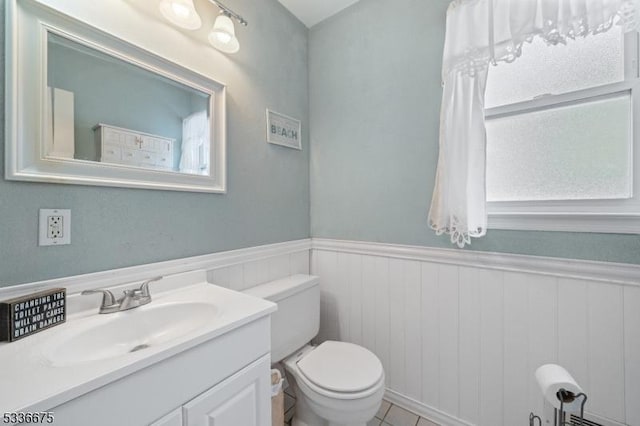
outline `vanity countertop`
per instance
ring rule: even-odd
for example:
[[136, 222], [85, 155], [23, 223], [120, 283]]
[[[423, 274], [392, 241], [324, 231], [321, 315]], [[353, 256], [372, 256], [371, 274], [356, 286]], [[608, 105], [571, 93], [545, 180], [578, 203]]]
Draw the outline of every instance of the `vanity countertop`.
[[[76, 312], [70, 308], [67, 323], [11, 343], [0, 343], [0, 412], [31, 412], [46, 411], [93, 390], [215, 338], [272, 313], [278, 308], [273, 303], [208, 283], [204, 274], [191, 274], [190, 278], [197, 277], [200, 281], [176, 288], [166, 288], [162, 291], [152, 292], [153, 301], [147, 305], [128, 311], [99, 315], [96, 307]], [[64, 347], [70, 337], [84, 336], [82, 342], [92, 342], [92, 330], [102, 330], [112, 322], [117, 321], [122, 323], [130, 318], [132, 331], [144, 326], [153, 328], [153, 324], [141, 324], [140, 315], [155, 309], [156, 317], [146, 315], [145, 319], [158, 318], [157, 312], [179, 314], [175, 322], [164, 319], [175, 335], [170, 340], [143, 346], [141, 350], [118, 352], [117, 345], [107, 346], [114, 354], [97, 359], [76, 359], [69, 362], [57, 362], [53, 354], [65, 353], [74, 357], [74, 351]], [[200, 321], [198, 326], [183, 333], [175, 329], [189, 314], [176, 308], [196, 306], [213, 306], [212, 320]], [[105, 337], [96, 332], [95, 339], [104, 341]], [[87, 298], [77, 296], [75, 300], [86, 303]], [[75, 299], [72, 294], [70, 305]]]

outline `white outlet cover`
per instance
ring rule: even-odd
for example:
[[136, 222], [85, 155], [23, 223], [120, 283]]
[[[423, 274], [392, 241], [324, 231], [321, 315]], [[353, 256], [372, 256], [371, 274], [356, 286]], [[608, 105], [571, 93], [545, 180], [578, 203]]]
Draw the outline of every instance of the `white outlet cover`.
[[[71, 243], [71, 211], [67, 209], [39, 209], [39, 246], [63, 245], [67, 245]], [[62, 236], [58, 238], [49, 238], [47, 232], [48, 218], [52, 216], [62, 216], [62, 222], [61, 226], [62, 230]]]

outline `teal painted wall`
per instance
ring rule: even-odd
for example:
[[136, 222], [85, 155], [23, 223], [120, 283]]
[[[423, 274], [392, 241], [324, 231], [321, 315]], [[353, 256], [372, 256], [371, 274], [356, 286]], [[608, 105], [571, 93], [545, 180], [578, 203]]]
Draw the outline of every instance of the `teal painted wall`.
[[[235, 7], [251, 21], [250, 27], [238, 29], [243, 49], [230, 58], [208, 49], [203, 51], [217, 76], [228, 85], [228, 193], [223, 195], [0, 181], [0, 268], [0, 286], [4, 286], [308, 237], [312, 236], [451, 248], [447, 236], [437, 237], [427, 226], [426, 218], [435, 174], [440, 98], [440, 74], [446, 0], [396, 0], [392, 14], [387, 0], [363, 0], [308, 31], [274, 0], [237, 0]], [[567, 233], [490, 231], [488, 236], [474, 243], [467, 249], [635, 263], [640, 263], [640, 236]], [[54, 207], [72, 209], [72, 245], [59, 247], [37, 247], [37, 209]], [[303, 152], [265, 144], [264, 109], [268, 108], [303, 119]], [[0, 24], [0, 81], [4, 82], [4, 20]], [[0, 171], [4, 174], [4, 139], [0, 143]], [[168, 26], [161, 27], [175, 32], [177, 46], [184, 42], [181, 33]], [[4, 134], [4, 106], [0, 104], [0, 134]], [[130, 0], [131, 13], [140, 13], [135, 5], [144, 1]], [[311, 158], [308, 130], [311, 126]]]
[[[212, 75], [227, 84], [228, 148], [228, 194], [211, 194], [17, 182], [0, 179], [0, 263], [0, 287], [52, 278], [92, 272], [309, 237], [309, 185], [307, 29], [275, 0], [238, 0], [232, 5], [250, 21], [250, 27], [236, 29], [243, 47], [237, 55], [225, 56], [202, 42], [202, 56], [209, 64]], [[57, 247], [37, 247], [38, 212], [39, 208], [70, 208], [72, 213], [72, 245]], [[265, 111], [266, 107], [301, 119], [303, 124], [302, 152], [265, 143]], [[159, 20], [156, 25], [160, 31], [170, 31], [178, 49], [201, 35], [187, 35]], [[0, 82], [0, 97], [4, 97], [4, 20], [0, 20]], [[145, 2], [119, 2], [112, 6], [143, 19], [148, 17], [137, 5]], [[4, 176], [4, 137], [0, 143], [0, 174]], [[4, 106], [0, 106], [0, 135], [4, 134]], [[196, 1], [197, 7], [216, 9], [207, 1]], [[0, 13], [4, 16], [4, 2], [0, 2]]]
[[[441, 97], [441, 70], [447, 0], [396, 0], [390, 10], [389, 0], [362, 0], [341, 13], [313, 27], [309, 35], [309, 55], [311, 134], [311, 236], [436, 247], [453, 248], [447, 236], [437, 236], [428, 228], [427, 217], [433, 187], [438, 151], [439, 113]], [[473, 240], [467, 250], [475, 250], [633, 263], [640, 263], [640, 236], [549, 232], [524, 232], [489, 230], [487, 237]]]

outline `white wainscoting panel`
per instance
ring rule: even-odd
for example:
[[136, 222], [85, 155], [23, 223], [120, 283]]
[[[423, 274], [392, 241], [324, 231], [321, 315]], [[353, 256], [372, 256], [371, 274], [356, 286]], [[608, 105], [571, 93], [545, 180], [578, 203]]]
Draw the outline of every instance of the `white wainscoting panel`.
[[[434, 408], [440, 406], [439, 388], [440, 383], [439, 378], [440, 365], [439, 346], [439, 332], [438, 307], [439, 287], [437, 278], [438, 270], [438, 264], [424, 262], [421, 266], [421, 285], [422, 289], [421, 302], [421, 311], [422, 355], [421, 359], [422, 381], [422, 400], [426, 405]], [[312, 258], [319, 252], [312, 251]]]
[[295, 274], [309, 274], [310, 265], [309, 260], [309, 250], [303, 250], [290, 253], [274, 254], [267, 257], [254, 260], [246, 260], [240, 263], [223, 266], [208, 270], [207, 275], [209, 282], [235, 290], [240, 291], [257, 285], [262, 283]]
[[[460, 402], [459, 395], [459, 316], [459, 268], [452, 265], [438, 265], [438, 276], [431, 279], [437, 279], [438, 285], [438, 311], [439, 339], [432, 343], [438, 346], [440, 363], [439, 372], [439, 398], [441, 410], [459, 418], [459, 406]], [[395, 277], [390, 277], [391, 285], [395, 289]]]
[[640, 266], [463, 251], [320, 239], [313, 239], [312, 244], [311, 273], [320, 276], [323, 320], [319, 340], [336, 339], [362, 344], [377, 354], [385, 367], [388, 398], [444, 425], [505, 426], [527, 426], [530, 411], [543, 415], [543, 399], [534, 377], [535, 369], [544, 363], [559, 363], [570, 371], [589, 396], [587, 408], [590, 412], [615, 424], [640, 426]]
[[[488, 424], [499, 425], [504, 423], [504, 390], [503, 386], [504, 380], [503, 374], [504, 358], [503, 350], [504, 346], [504, 295], [503, 274], [494, 270], [482, 270], [478, 272], [476, 284], [477, 289], [480, 313], [479, 326], [480, 330], [479, 335], [473, 343], [480, 346], [480, 363], [479, 370], [471, 373], [480, 375], [480, 421], [475, 424]], [[473, 269], [470, 269], [468, 277], [473, 277]], [[466, 317], [463, 312], [461, 318]]]
[[625, 382], [626, 412], [627, 422], [632, 425], [640, 425], [640, 361], [640, 320], [640, 288], [635, 288], [625, 287], [624, 292], [625, 354]]
[[529, 331], [527, 314], [528, 304], [526, 275], [521, 273], [505, 272], [503, 276], [504, 289], [504, 323], [503, 370], [504, 376], [503, 389], [513, 396], [505, 395], [504, 410], [504, 425], [518, 425], [522, 420], [527, 418], [533, 407], [529, 407], [528, 399], [529, 383], [532, 377], [528, 367], [528, 353]]
[[240, 291], [261, 283], [299, 273], [308, 274], [310, 269], [309, 252], [311, 244], [310, 239], [305, 239], [227, 251], [192, 257], [98, 272], [0, 288], [0, 300], [7, 299], [55, 287], [65, 287], [68, 295], [78, 293], [84, 290], [98, 288], [108, 288], [128, 283], [141, 282], [153, 276], [164, 276], [198, 270], [206, 270], [208, 282]]
[[474, 424], [478, 424], [480, 420], [481, 398], [481, 385], [485, 384], [480, 377], [482, 363], [480, 334], [482, 326], [481, 319], [480, 300], [482, 295], [478, 281], [484, 278], [474, 275], [474, 270], [470, 268], [459, 268], [459, 310], [465, 314], [459, 316], [459, 346], [461, 354], [467, 354], [467, 356], [461, 356], [459, 365], [460, 379], [460, 404], [458, 417]]
[[595, 284], [589, 283], [587, 291], [587, 303], [590, 308], [587, 317], [588, 339], [589, 343], [585, 350], [588, 355], [589, 375], [589, 393], [593, 410], [604, 417], [621, 421], [625, 421], [625, 400], [624, 359], [623, 290], [621, 286]]
[[422, 388], [421, 383], [421, 349], [422, 345], [420, 319], [420, 306], [422, 293], [421, 284], [421, 267], [420, 262], [414, 261], [406, 261], [404, 271], [405, 296], [403, 305], [405, 346], [404, 369], [405, 395], [411, 398], [419, 400], [421, 397]]

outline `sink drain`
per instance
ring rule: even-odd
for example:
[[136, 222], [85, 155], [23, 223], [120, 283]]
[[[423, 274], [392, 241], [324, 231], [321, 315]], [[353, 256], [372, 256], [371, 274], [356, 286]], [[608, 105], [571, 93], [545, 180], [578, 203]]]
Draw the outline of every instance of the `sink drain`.
[[129, 352], [131, 353], [148, 348], [150, 346], [147, 344], [141, 344], [132, 348]]

